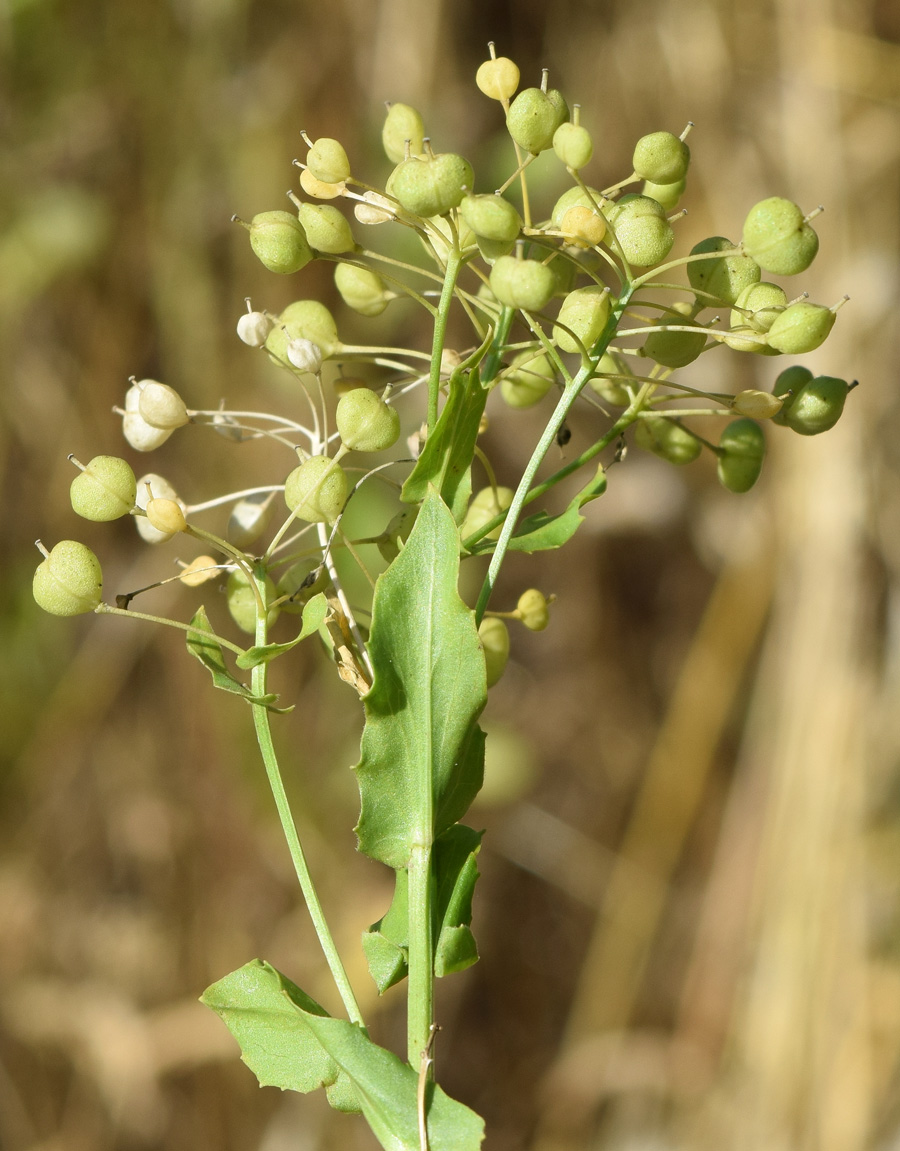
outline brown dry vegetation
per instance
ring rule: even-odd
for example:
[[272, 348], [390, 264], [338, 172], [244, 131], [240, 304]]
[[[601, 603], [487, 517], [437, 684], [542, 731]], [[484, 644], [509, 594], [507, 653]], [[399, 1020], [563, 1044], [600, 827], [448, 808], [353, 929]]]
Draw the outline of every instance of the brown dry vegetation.
[[[328, 267], [311, 266], [289, 281], [265, 273], [228, 217], [283, 206], [301, 130], [340, 136], [359, 171], [385, 172], [375, 131], [385, 98], [422, 106], [437, 144], [468, 152], [489, 187], [497, 110], [471, 82], [490, 37], [533, 84], [545, 64], [596, 134], [596, 180], [623, 175], [639, 134], [696, 122], [682, 251], [709, 233], [738, 234], [747, 207], [769, 193], [823, 205], [821, 255], [802, 282], [823, 303], [851, 295], [826, 346], [803, 362], [861, 382], [836, 430], [810, 441], [774, 428], [764, 481], [745, 498], [723, 494], [706, 464], [679, 474], [631, 453], [567, 554], [509, 566], [508, 595], [532, 583], [559, 596], [548, 633], [514, 635], [514, 665], [492, 694], [488, 721], [514, 775], [536, 765], [531, 787], [470, 817], [487, 828], [475, 925], [483, 962], [440, 989], [439, 1075], [446, 1089], [487, 1116], [489, 1151], [665, 1148], [674, 1151], [847, 1151], [896, 1146], [900, 1135], [900, 662], [896, 627], [900, 526], [897, 302], [900, 243], [900, 16], [893, 0], [458, 0], [293, 0], [7, 0], [0, 15], [0, 110], [6, 158], [0, 178], [0, 434], [5, 546], [0, 793], [0, 1149], [7, 1151], [308, 1151], [373, 1147], [362, 1122], [328, 1112], [323, 1100], [259, 1090], [220, 1022], [195, 1002], [206, 983], [260, 954], [333, 1007], [240, 703], [212, 690], [175, 635], [112, 619], [52, 620], [31, 604], [32, 539], [83, 538], [101, 554], [109, 590], [134, 589], [170, 571], [171, 557], [138, 545], [132, 526], [77, 524], [67, 504], [68, 455], [122, 451], [113, 406], [131, 374], [169, 381], [197, 408], [261, 395], [274, 406], [291, 402], [275, 371], [233, 336], [244, 295], [275, 310], [301, 294], [334, 300]], [[387, 873], [354, 853], [357, 705], [317, 651], [300, 651], [275, 677], [297, 711], [276, 725], [293, 799], [325, 901], [380, 1042], [402, 1044], [402, 994], [376, 1002], [356, 954], [359, 931], [385, 909]], [[198, 431], [177, 435], [148, 462], [198, 501], [266, 472], [266, 454]], [[772, 361], [719, 351], [696, 371], [724, 388], [772, 385]], [[497, 418], [489, 448], [502, 473], [530, 419]], [[197, 593], [157, 592], [146, 608], [187, 618]], [[413, 312], [401, 306], [390, 336], [417, 341]]]

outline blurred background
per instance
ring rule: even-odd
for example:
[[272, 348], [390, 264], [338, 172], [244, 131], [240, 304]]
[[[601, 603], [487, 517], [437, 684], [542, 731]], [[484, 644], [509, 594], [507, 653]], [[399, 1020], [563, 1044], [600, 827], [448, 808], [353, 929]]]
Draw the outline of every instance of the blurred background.
[[[0, 429], [5, 555], [0, 608], [0, 1148], [4, 1151], [366, 1151], [375, 1145], [361, 1120], [330, 1113], [323, 1099], [259, 1089], [220, 1021], [195, 1002], [206, 984], [259, 955], [335, 1009], [240, 702], [215, 691], [174, 633], [113, 619], [54, 620], [32, 604], [33, 541], [79, 537], [99, 552], [111, 594], [170, 575], [175, 552], [147, 548], [130, 525], [77, 522], [68, 505], [69, 454], [126, 453], [138, 470], [162, 471], [190, 501], [266, 480], [266, 453], [187, 428], [146, 461], [127, 451], [112, 413], [132, 374], [172, 383], [193, 407], [288, 404], [278, 372], [233, 335], [245, 295], [274, 312], [301, 295], [334, 304], [344, 339], [368, 339], [366, 323], [338, 308], [327, 264], [281, 279], [262, 270], [230, 216], [286, 206], [302, 130], [341, 138], [357, 171], [387, 175], [377, 136], [385, 99], [419, 105], [438, 148], [465, 151], [494, 188], [501, 113], [472, 83], [490, 38], [533, 86], [545, 65], [595, 135], [592, 184], [625, 176], [637, 136], [696, 122], [679, 252], [711, 233], [738, 237], [747, 208], [769, 194], [827, 208], [817, 222], [822, 252], [799, 287], [827, 305], [851, 295], [826, 346], [802, 361], [816, 371], [860, 380], [835, 431], [811, 440], [774, 427], [763, 481], [743, 498], [720, 490], [708, 460], [680, 472], [632, 450], [566, 554], [510, 563], [500, 600], [533, 585], [559, 597], [546, 633], [513, 632], [513, 663], [489, 700], [489, 786], [468, 821], [486, 830], [474, 927], [483, 961], [439, 988], [438, 1074], [445, 1089], [486, 1116], [488, 1151], [788, 1151], [900, 1148], [900, 424], [897, 316], [900, 245], [900, 10], [894, 0], [370, 0], [4, 0], [0, 14], [0, 373]], [[390, 874], [353, 851], [359, 705], [319, 652], [306, 644], [273, 673], [295, 711], [275, 725], [291, 795], [327, 909], [377, 1040], [403, 1050], [403, 988], [377, 999], [359, 958], [358, 933], [386, 910]], [[719, 352], [694, 367], [700, 387], [769, 387], [784, 361]], [[531, 414], [495, 409], [488, 448], [503, 478], [536, 428]], [[165, 588], [143, 608], [187, 619], [201, 593]], [[403, 304], [377, 330], [421, 344], [413, 312]]]

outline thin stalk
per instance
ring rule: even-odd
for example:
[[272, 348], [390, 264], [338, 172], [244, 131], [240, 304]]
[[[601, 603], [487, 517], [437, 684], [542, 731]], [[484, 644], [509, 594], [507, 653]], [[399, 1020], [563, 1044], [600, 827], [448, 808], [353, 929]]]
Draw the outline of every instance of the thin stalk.
[[440, 384], [441, 365], [450, 307], [454, 296], [456, 282], [462, 262], [461, 255], [457, 248], [451, 248], [448, 252], [443, 288], [435, 319], [432, 351], [427, 414], [427, 427], [430, 435], [438, 419], [438, 399]]
[[[428, 841], [415, 844], [412, 849], [408, 871], [409, 881], [408, 1014], [408, 1062], [414, 1069], [418, 1069], [424, 1052], [428, 1049], [434, 1020], [433, 979], [433, 879], [431, 865], [432, 844]], [[424, 839], [430, 840], [432, 820], [427, 820], [428, 826]]]

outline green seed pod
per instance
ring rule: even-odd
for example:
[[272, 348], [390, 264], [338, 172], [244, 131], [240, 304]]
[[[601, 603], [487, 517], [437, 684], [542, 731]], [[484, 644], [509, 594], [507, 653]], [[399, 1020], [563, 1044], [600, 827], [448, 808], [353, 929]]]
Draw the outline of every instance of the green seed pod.
[[[748, 256], [734, 255], [726, 257], [714, 258], [687, 263], [688, 280], [698, 294], [697, 303], [706, 306], [716, 303], [735, 304], [740, 294], [749, 287], [758, 283], [761, 277], [761, 270], [758, 264]], [[718, 252], [734, 249], [735, 245], [724, 236], [712, 236], [696, 244], [691, 251], [692, 256], [707, 252]]]
[[835, 322], [835, 312], [824, 306], [803, 301], [788, 306], [775, 320], [769, 330], [767, 340], [769, 346], [782, 353], [791, 355], [804, 354], [818, 348], [828, 336]]
[[651, 181], [645, 181], [642, 190], [642, 194], [656, 200], [667, 211], [673, 211], [684, 193], [686, 185], [686, 180], [682, 179], [670, 184], [658, 184]]
[[717, 466], [718, 478], [724, 487], [735, 493], [744, 493], [754, 485], [760, 474], [766, 449], [765, 438], [761, 428], [753, 419], [737, 419], [726, 426], [720, 438]]
[[381, 314], [392, 297], [380, 276], [371, 269], [348, 263], [339, 263], [335, 269], [334, 278], [335, 284], [343, 300], [349, 307], [363, 315], [371, 317]]
[[564, 351], [572, 353], [581, 351], [578, 342], [559, 324], [563, 324], [571, 329], [585, 347], [590, 350], [605, 328], [610, 312], [610, 294], [608, 290], [597, 285], [589, 285], [570, 292], [565, 298], [558, 317], [558, 322], [553, 331], [553, 341]]
[[746, 389], [736, 394], [733, 405], [733, 409], [737, 414], [755, 419], [770, 419], [777, 415], [781, 410], [783, 403], [781, 398], [770, 393], [755, 389]]
[[[493, 265], [498, 258], [509, 255], [514, 250], [516, 241], [496, 241], [476, 236], [477, 247], [482, 257], [489, 265]], [[486, 287], [482, 283], [479, 293]]]
[[569, 209], [577, 206], [587, 208], [593, 211], [603, 209], [604, 205], [613, 206], [613, 202], [605, 200], [600, 191], [589, 186], [586, 191], [579, 186], [574, 186], [561, 195], [556, 202], [551, 213], [551, 225], [556, 229], [560, 229], [562, 221]]
[[556, 278], [551, 268], [535, 260], [519, 259], [511, 255], [499, 257], [494, 263], [489, 279], [491, 290], [499, 302], [508, 306], [529, 311], [542, 311], [556, 291]]
[[460, 203], [460, 214], [465, 222], [476, 236], [494, 241], [503, 242], [514, 241], [518, 236], [523, 225], [522, 217], [511, 203], [498, 194], [468, 195]]
[[296, 513], [298, 519], [313, 523], [333, 523], [341, 513], [349, 493], [349, 480], [343, 469], [333, 460], [324, 456], [313, 456], [302, 463], [288, 475], [285, 485], [285, 501], [289, 509]]
[[624, 196], [604, 212], [615, 233], [615, 237], [627, 262], [635, 267], [646, 267], [664, 260], [668, 255], [674, 243], [675, 235], [665, 216], [665, 210], [652, 198], [630, 194]]
[[818, 236], [804, 219], [801, 209], [791, 201], [778, 197], [770, 197], [756, 204], [747, 215], [743, 229], [743, 245], [745, 250], [764, 270], [780, 275], [794, 275], [806, 270], [814, 259], [818, 249]]
[[[175, 489], [167, 479], [155, 473], [148, 473], [138, 478], [135, 503], [137, 507], [146, 511], [149, 502], [153, 497], [176, 501], [184, 512], [185, 505], [179, 498]], [[156, 544], [164, 542], [171, 538], [174, 532], [156, 530], [146, 516], [134, 516], [136, 528], [143, 539], [150, 544]]]
[[502, 676], [508, 662], [510, 647], [509, 634], [505, 622], [497, 617], [487, 616], [479, 625], [478, 634], [485, 658], [487, 688], [494, 686]]
[[833, 377], [821, 376], [810, 380], [801, 387], [791, 400], [786, 401], [782, 410], [783, 422], [797, 433], [808, 436], [820, 434], [834, 426], [841, 416], [850, 386], [845, 380]]
[[[226, 600], [229, 612], [236, 625], [244, 632], [253, 635], [256, 630], [258, 606], [255, 590], [251, 585], [248, 575], [241, 569], [235, 569], [229, 576], [226, 586]], [[279, 614], [279, 608], [268, 606], [279, 596], [273, 580], [266, 575], [262, 595], [263, 604], [267, 609], [267, 625], [271, 628]]]
[[598, 365], [598, 374], [588, 381], [591, 388], [604, 401], [614, 406], [621, 407], [626, 407], [631, 403], [631, 398], [625, 385], [620, 377], [627, 377], [631, 376], [624, 364], [614, 353], [605, 352]]
[[339, 254], [354, 250], [356, 246], [348, 221], [340, 211], [333, 205], [301, 203], [298, 209], [298, 216], [306, 234], [307, 240], [314, 250], [331, 254]]
[[325, 183], [337, 184], [347, 180], [351, 173], [349, 162], [344, 148], [337, 140], [323, 137], [315, 141], [309, 151], [307, 158], [307, 166], [315, 178]]
[[388, 190], [406, 211], [423, 218], [443, 215], [460, 204], [467, 189], [471, 190], [474, 184], [474, 175], [471, 165], [460, 155], [453, 153], [443, 153], [422, 159], [414, 157], [404, 161], [394, 170]]
[[607, 229], [606, 219], [598, 210], [581, 205], [574, 205], [566, 210], [560, 223], [560, 229], [566, 242], [582, 247], [594, 247], [604, 239]]
[[56, 545], [37, 568], [33, 580], [33, 596], [38, 606], [49, 613], [60, 616], [72, 616], [93, 611], [101, 603], [102, 575], [100, 564], [96, 556], [89, 548], [77, 541], [63, 540]]
[[260, 492], [244, 497], [235, 504], [230, 513], [226, 529], [226, 539], [240, 549], [245, 550], [262, 536], [271, 521], [274, 509], [274, 492]]
[[787, 295], [780, 286], [765, 281], [749, 285], [743, 289], [735, 302], [735, 306], [731, 313], [730, 322], [732, 327], [748, 326], [761, 333], [768, 332], [775, 320], [784, 310], [787, 304]]
[[519, 68], [512, 60], [506, 57], [496, 57], [483, 62], [479, 67], [476, 74], [476, 84], [480, 91], [490, 98], [502, 102], [508, 100], [515, 92], [518, 87], [520, 76]]
[[70, 487], [70, 500], [74, 511], [84, 518], [97, 522], [111, 521], [129, 513], [135, 506], [137, 487], [134, 472], [126, 461], [117, 457], [101, 455], [93, 458], [89, 463], [73, 480]]
[[587, 129], [582, 126], [566, 121], [559, 125], [552, 138], [552, 147], [559, 160], [569, 168], [577, 171], [587, 165], [592, 157], [593, 145], [591, 136]]
[[530, 350], [526, 350], [515, 357], [507, 374], [502, 378], [500, 386], [502, 397], [508, 405], [514, 408], [526, 408], [535, 405], [546, 395], [556, 380], [555, 368], [547, 355]]
[[545, 629], [549, 622], [549, 603], [545, 596], [537, 589], [532, 588], [527, 590], [519, 597], [516, 610], [522, 623], [531, 631], [540, 631]]
[[325, 564], [310, 559], [301, 561], [291, 566], [278, 581], [276, 587], [278, 597], [287, 596], [291, 598], [279, 605], [280, 610], [289, 614], [301, 614], [306, 602], [321, 591], [325, 591], [329, 583], [329, 577]]
[[161, 534], [170, 537], [176, 534], [187, 530], [187, 523], [183, 507], [179, 501], [166, 498], [153, 497], [148, 499], [145, 510], [147, 520], [151, 527]]
[[254, 215], [250, 225], [250, 243], [254, 252], [266, 268], [278, 274], [290, 274], [298, 271], [314, 258], [303, 228], [298, 218], [286, 211], [276, 210]]
[[137, 385], [132, 385], [126, 393], [123, 420], [123, 433], [125, 440], [137, 451], [151, 451], [162, 445], [172, 435], [172, 429], [161, 429], [148, 424], [141, 415], [139, 409], [142, 389]]
[[290, 363], [287, 352], [288, 346], [293, 340], [306, 339], [318, 346], [325, 358], [332, 356], [341, 346], [334, 318], [327, 307], [316, 300], [300, 300], [289, 304], [282, 312], [266, 340], [265, 347], [272, 357], [286, 365]]
[[407, 156], [406, 146], [409, 145], [409, 154], [416, 155], [423, 153], [425, 129], [422, 118], [418, 111], [409, 105], [402, 103], [392, 103], [389, 108], [382, 130], [382, 143], [388, 159], [395, 164], [402, 162]]
[[[682, 367], [694, 361], [704, 349], [707, 337], [705, 332], [663, 331], [649, 333], [640, 353], [652, 359], [657, 363], [670, 368]], [[685, 302], [678, 301], [670, 306], [670, 313], [659, 321], [660, 326], [692, 324], [696, 322], [691, 315], [693, 309]]]
[[170, 431], [189, 423], [186, 406], [180, 395], [171, 387], [153, 380], [142, 380], [135, 385], [140, 391], [138, 411], [143, 420], [152, 427]]
[[635, 428], [635, 445], [677, 465], [686, 465], [697, 459], [702, 449], [700, 441], [681, 425], [661, 416], [654, 416], [638, 421]]
[[506, 120], [507, 128], [512, 139], [525, 151], [531, 154], [537, 154], [551, 147], [556, 130], [568, 119], [569, 113], [567, 105], [561, 93], [556, 90], [543, 91], [539, 88], [528, 88], [518, 94], [509, 109]]
[[391, 520], [385, 529], [377, 544], [378, 549], [383, 558], [390, 564], [397, 556], [405, 545], [415, 523], [419, 511], [418, 507], [411, 507], [398, 512]]
[[786, 425], [786, 409], [791, 403], [793, 399], [808, 382], [814, 378], [810, 370], [800, 365], [794, 365], [781, 372], [777, 378], [773, 387], [773, 396], [783, 398], [782, 408], [773, 418], [773, 422], [782, 426]]
[[400, 437], [400, 418], [396, 409], [382, 400], [376, 393], [364, 388], [358, 388], [346, 393], [338, 402], [336, 413], [336, 424], [343, 443], [348, 449], [366, 452], [378, 452], [393, 446]]
[[[495, 489], [490, 486], [480, 490], [472, 499], [459, 529], [462, 540], [478, 531], [493, 518], [511, 505], [514, 493], [511, 488], [499, 486]], [[486, 539], [499, 539], [501, 525], [489, 532]]]
[[664, 185], [674, 183], [685, 178], [690, 160], [690, 152], [686, 143], [671, 133], [664, 131], [659, 131], [641, 137], [637, 143], [633, 157], [633, 166], [635, 174], [645, 180]]

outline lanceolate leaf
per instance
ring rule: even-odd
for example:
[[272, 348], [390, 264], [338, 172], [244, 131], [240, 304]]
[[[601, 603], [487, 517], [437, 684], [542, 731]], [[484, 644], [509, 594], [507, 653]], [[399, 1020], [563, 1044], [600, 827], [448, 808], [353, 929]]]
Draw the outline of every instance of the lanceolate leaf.
[[293, 639], [284, 643], [275, 643], [252, 647], [237, 658], [236, 663], [239, 668], [250, 669], [259, 664], [267, 662], [290, 650], [310, 635], [317, 631], [324, 622], [328, 611], [328, 604], [324, 593], [317, 593], [303, 608], [301, 632]]
[[240, 696], [247, 702], [253, 704], [261, 704], [273, 711], [289, 711], [293, 708], [280, 709], [273, 707], [278, 697], [274, 694], [259, 696], [254, 695], [249, 687], [239, 681], [228, 671], [221, 645], [209, 634], [212, 630], [205, 608], [201, 605], [194, 614], [190, 626], [199, 630], [186, 632], [186, 644], [189, 652], [197, 658], [210, 672], [215, 687]]
[[408, 866], [413, 842], [427, 846], [464, 814], [481, 785], [483, 774], [484, 734], [475, 723], [486, 701], [484, 662], [472, 614], [458, 596], [459, 537], [453, 517], [433, 488], [426, 498], [404, 549], [376, 584], [369, 649], [375, 673], [372, 688], [364, 698], [366, 721], [357, 771], [362, 803], [358, 831], [360, 850], [396, 869]]

